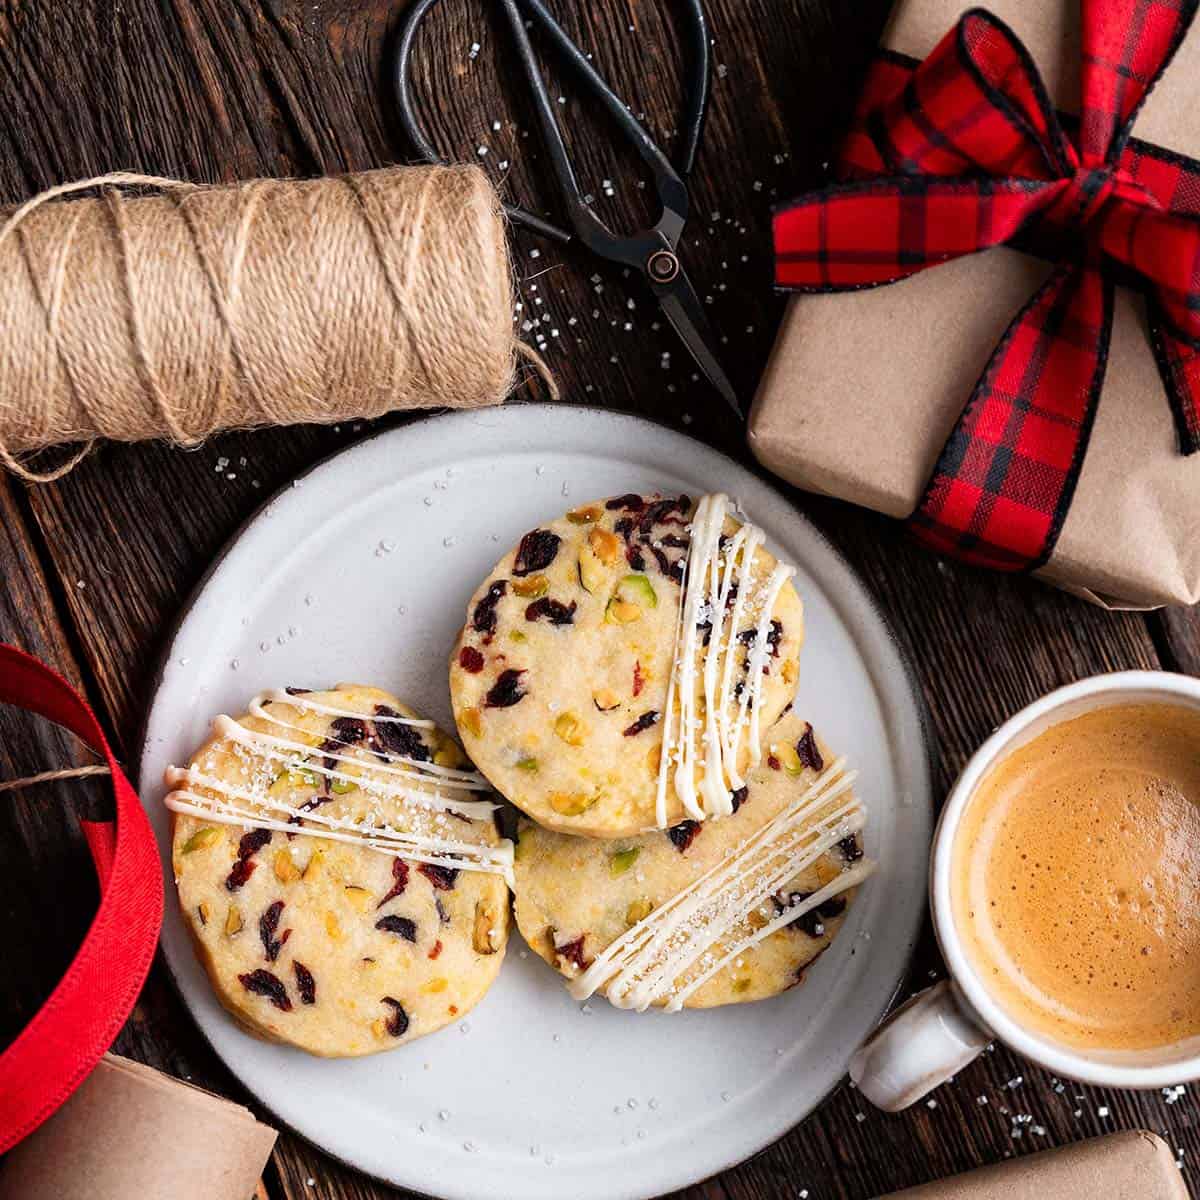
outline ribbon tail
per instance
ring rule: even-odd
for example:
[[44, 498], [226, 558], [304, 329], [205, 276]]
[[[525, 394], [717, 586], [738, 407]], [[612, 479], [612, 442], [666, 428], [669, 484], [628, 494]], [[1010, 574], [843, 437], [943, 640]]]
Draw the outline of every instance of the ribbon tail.
[[976, 176], [943, 180], [906, 176], [837, 184], [800, 197], [776, 210], [773, 219], [777, 287], [808, 292], [832, 292], [861, 289], [898, 281], [932, 266], [1009, 241], [1032, 219], [1054, 202], [1066, 184], [1061, 180], [1045, 181], [1020, 178], [994, 179]]
[[1069, 508], [1086, 451], [1107, 363], [1113, 308], [1113, 286], [1092, 263], [1061, 263], [1009, 326], [983, 372], [936, 465], [923, 498], [907, 524], [914, 538], [935, 552], [995, 570], [1011, 572], [1037, 569], [1050, 558]]
[[1165, 323], [1158, 302], [1147, 298], [1150, 340], [1174, 421], [1180, 452], [1186, 456], [1200, 451], [1200, 349], [1177, 336]]

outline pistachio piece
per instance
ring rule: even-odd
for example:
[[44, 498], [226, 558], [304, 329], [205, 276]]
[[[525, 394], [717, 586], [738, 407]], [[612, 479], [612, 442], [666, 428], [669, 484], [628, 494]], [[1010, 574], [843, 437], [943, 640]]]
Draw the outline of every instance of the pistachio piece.
[[497, 912], [493, 905], [484, 901], [477, 901], [475, 909], [475, 917], [473, 931], [473, 947], [478, 954], [489, 955], [497, 952], [498, 946], [493, 944], [493, 935], [497, 930]]
[[637, 573], [624, 576], [619, 583], [615, 595], [622, 600], [651, 608], [657, 607], [658, 601], [657, 593], [646, 575]]
[[515, 765], [517, 769], [529, 773], [536, 773], [540, 767], [537, 759], [533, 757], [523, 757], [517, 761]]
[[539, 574], [522, 579], [514, 580], [511, 585], [514, 593], [522, 598], [535, 599], [543, 596], [549, 591], [549, 581], [546, 576]]
[[552, 809], [561, 815], [568, 816], [574, 816], [582, 814], [595, 804], [599, 798], [598, 794], [571, 793], [557, 791], [550, 793], [549, 799]]
[[333, 940], [340, 941], [342, 937], [342, 929], [335, 915], [331, 912], [325, 912], [324, 922], [327, 936]]
[[447, 979], [443, 977], [437, 977], [428, 981], [421, 989], [422, 992], [428, 994], [435, 994], [445, 991], [448, 985]]
[[228, 911], [224, 929], [226, 935], [232, 937], [241, 931], [244, 923], [239, 909], [235, 906], [231, 905]]
[[611, 566], [619, 560], [622, 552], [622, 543], [620, 538], [613, 532], [598, 527], [592, 529], [588, 536], [588, 545], [602, 564]]
[[515, 643], [523, 643], [528, 640], [527, 635], [523, 632], [519, 630], [513, 630], [508, 635], [509, 639]]
[[275, 776], [269, 789], [270, 794], [277, 796], [282, 795], [289, 791], [305, 787], [317, 788], [321, 785], [317, 773], [299, 764], [292, 764], [283, 769]]
[[626, 912], [626, 920], [629, 925], [634, 925], [648, 917], [655, 908], [648, 898], [641, 898], [630, 903]]
[[555, 720], [553, 726], [556, 736], [566, 744], [576, 747], [583, 745], [587, 735], [587, 727], [574, 712], [562, 712]]
[[642, 614], [642, 609], [638, 604], [623, 600], [614, 595], [609, 601], [606, 607], [605, 618], [606, 623], [628, 624], [638, 620]]
[[340, 795], [344, 795], [357, 790], [358, 785], [350, 780], [337, 779], [333, 779], [331, 783], [331, 790], [333, 794]]
[[577, 508], [567, 512], [567, 518], [570, 523], [577, 525], [593, 524], [601, 518], [602, 511], [598, 505], [591, 505]]
[[611, 711], [620, 705], [620, 697], [614, 690], [607, 688], [600, 688], [593, 692], [593, 701], [596, 708], [602, 712]]
[[377, 1019], [371, 1023], [371, 1030], [374, 1037], [379, 1040], [384, 1039], [387, 1035], [387, 1030], [385, 1022], [381, 1019]]
[[782, 669], [782, 677], [785, 683], [791, 684], [796, 682], [798, 675], [798, 665], [795, 659], [788, 658], [784, 663]]
[[281, 883], [288, 883], [300, 878], [300, 872], [294, 862], [288, 849], [282, 849], [277, 851], [273, 859], [273, 868], [275, 876]]
[[183, 845], [181, 853], [188, 854], [211, 847], [221, 838], [221, 830], [215, 826], [203, 826], [192, 834]]
[[611, 876], [615, 878], [623, 874], [631, 868], [636, 861], [640, 853], [640, 848], [636, 846], [616, 851], [610, 858], [609, 871]]
[[651, 748], [646, 757], [647, 766], [656, 776], [661, 768], [662, 753], [663, 749], [661, 741]]
[[361, 913], [366, 912], [371, 899], [371, 894], [367, 889], [357, 885], [346, 885], [343, 890], [347, 898], [355, 909]]
[[804, 766], [794, 746], [787, 744], [780, 746], [771, 746], [771, 753], [781, 764], [788, 775], [797, 776], [803, 772]]
[[752, 980], [748, 977], [741, 977], [733, 980], [732, 990], [737, 994], [745, 993], [750, 988]]
[[211, 911], [210, 905], [207, 901], [203, 901], [198, 905], [197, 912], [198, 918], [203, 926], [207, 926]]
[[317, 878], [321, 872], [324, 860], [324, 851], [318, 848], [313, 851], [307, 864], [304, 869], [302, 876], [305, 881], [311, 881]]
[[580, 583], [584, 590], [592, 594], [598, 593], [604, 586], [607, 576], [606, 570], [600, 559], [590, 547], [586, 545], [580, 548], [578, 563], [578, 572]]
[[475, 707], [464, 709], [458, 716], [458, 726], [475, 737], [480, 737], [482, 733], [481, 711]]

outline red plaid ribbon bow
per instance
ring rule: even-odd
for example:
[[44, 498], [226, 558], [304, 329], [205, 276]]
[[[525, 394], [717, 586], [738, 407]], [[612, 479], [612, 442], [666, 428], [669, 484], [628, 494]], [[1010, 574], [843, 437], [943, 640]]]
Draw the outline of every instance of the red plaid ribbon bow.
[[985, 10], [969, 10], [924, 61], [909, 69], [884, 60], [873, 73], [841, 161], [843, 181], [780, 207], [774, 221], [778, 286], [805, 292], [834, 292], [886, 284], [965, 254], [1012, 242], [1058, 259], [1052, 274], [1010, 324], [984, 370], [935, 468], [909, 529], [928, 547], [978, 565], [1009, 571], [1036, 568], [1050, 557], [1075, 489], [1104, 376], [1111, 328], [1114, 280], [1139, 288], [1146, 296], [1152, 344], [1184, 454], [1200, 449], [1200, 165], [1129, 138], [1139, 108], [1189, 29], [1198, 0], [1082, 0], [1082, 114], [1074, 142], [1066, 133], [1027, 51], [1009, 28]]

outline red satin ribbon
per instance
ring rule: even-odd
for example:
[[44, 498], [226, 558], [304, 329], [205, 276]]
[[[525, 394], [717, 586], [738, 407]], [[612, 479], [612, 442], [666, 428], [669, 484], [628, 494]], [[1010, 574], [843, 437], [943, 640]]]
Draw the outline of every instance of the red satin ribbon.
[[58, 674], [14, 647], [0, 644], [0, 700], [43, 716], [72, 731], [104, 758], [110, 770], [115, 806], [115, 822], [81, 822], [99, 878], [101, 897], [97, 913], [70, 967], [36, 1016], [0, 1057], [0, 1155], [49, 1117], [74, 1091], [110, 1047], [132, 1009], [149, 970], [155, 951], [163, 913], [162, 875], [154, 835], [138, 797], [115, 760], [92, 710]]
[[[1082, 115], [1072, 136], [1064, 128], [1026, 49], [1004, 23], [982, 9], [969, 10], [923, 62], [903, 73], [890, 64], [875, 71], [842, 157], [844, 181], [798, 198], [775, 212], [776, 282], [781, 287], [813, 293], [850, 290], [893, 282], [951, 259], [1013, 241], [1056, 259], [1056, 270], [1010, 323], [968, 400], [909, 526], [917, 538], [939, 552], [998, 570], [1026, 570], [1046, 562], [1062, 527], [1081, 468], [1107, 365], [1114, 281], [1138, 286], [1147, 297], [1151, 340], [1185, 454], [1200, 447], [1200, 186], [1194, 163], [1130, 140], [1139, 108], [1189, 29], [1197, 0], [1082, 0]], [[947, 352], [934, 341], [928, 353]]]

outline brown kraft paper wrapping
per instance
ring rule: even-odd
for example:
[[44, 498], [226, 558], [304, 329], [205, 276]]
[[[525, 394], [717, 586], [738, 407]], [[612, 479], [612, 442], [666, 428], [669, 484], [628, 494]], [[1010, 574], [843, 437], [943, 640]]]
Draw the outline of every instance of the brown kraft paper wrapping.
[[1167, 1144], [1155, 1134], [1146, 1131], [1132, 1131], [1096, 1138], [892, 1194], [885, 1200], [1189, 1200], [1188, 1193]]
[[[798, 486], [905, 518], [916, 508], [939, 454], [996, 344], [1017, 311], [1049, 273], [1052, 265], [1003, 246], [928, 269], [906, 281], [862, 292], [792, 297], [750, 415], [750, 448], [767, 468]], [[1148, 339], [1140, 297], [1118, 288], [1110, 357], [1093, 432], [1077, 490], [1054, 553], [1038, 577], [1109, 607], [1147, 607], [1200, 602], [1200, 454], [1185, 459], [1178, 451], [1173, 422]], [[1011, 25], [1029, 49], [1059, 109], [1079, 111], [1079, 8], [1077, 0], [992, 0], [987, 7]], [[1193, 27], [1133, 127], [1136, 137], [1200, 159], [1200, 110], [1195, 91], [1200, 74], [1200, 27]], [[961, 0], [900, 0], [885, 31], [883, 45], [915, 58], [925, 57], [966, 8]]]
[[110, 1054], [105, 1057], [63, 1107], [13, 1150], [0, 1168], [0, 1200], [251, 1200], [276, 1138], [275, 1130], [258, 1122], [246, 1108], [142, 1065]]

